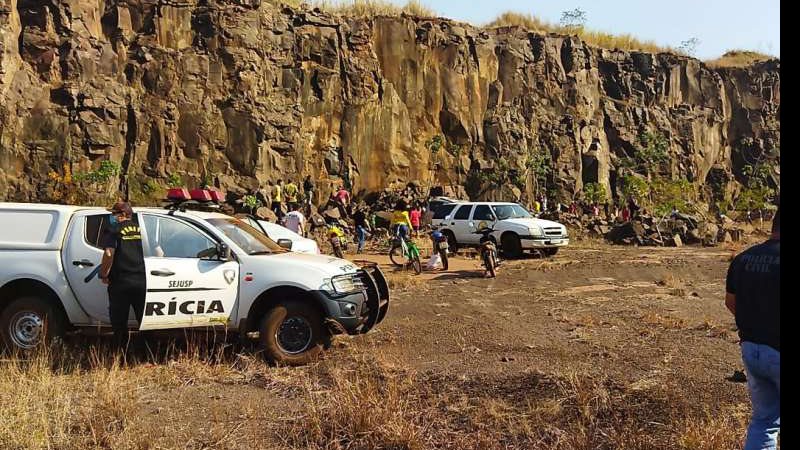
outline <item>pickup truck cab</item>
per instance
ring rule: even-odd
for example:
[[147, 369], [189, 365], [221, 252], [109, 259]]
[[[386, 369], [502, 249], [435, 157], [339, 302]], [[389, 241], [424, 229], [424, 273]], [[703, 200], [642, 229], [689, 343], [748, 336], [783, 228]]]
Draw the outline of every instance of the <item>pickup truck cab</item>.
[[[349, 261], [327, 256], [289, 252], [249, 225], [236, 218], [213, 212], [150, 208], [133, 208], [142, 232], [147, 293], [141, 330], [202, 327], [214, 327], [236, 332], [243, 338], [257, 339], [270, 361], [287, 364], [303, 364], [314, 358], [336, 333], [363, 334], [382, 321], [388, 311], [389, 293], [385, 278], [377, 266], [360, 267]], [[101, 208], [59, 205], [0, 203], [0, 339], [11, 349], [28, 350], [68, 331], [101, 330], [110, 326], [107, 289], [97, 276], [103, 250], [98, 245], [108, 225], [108, 212]], [[137, 326], [131, 313], [130, 327]]]
[[513, 257], [519, 257], [524, 250], [541, 250], [547, 257], [557, 253], [558, 249], [568, 245], [569, 241], [566, 227], [556, 222], [536, 218], [521, 205], [514, 203], [488, 202], [459, 202], [441, 205], [436, 211], [431, 223], [448, 237], [449, 246], [453, 252], [460, 246], [477, 246], [481, 237], [476, 231], [488, 227], [494, 230], [490, 236], [501, 248], [504, 254]]

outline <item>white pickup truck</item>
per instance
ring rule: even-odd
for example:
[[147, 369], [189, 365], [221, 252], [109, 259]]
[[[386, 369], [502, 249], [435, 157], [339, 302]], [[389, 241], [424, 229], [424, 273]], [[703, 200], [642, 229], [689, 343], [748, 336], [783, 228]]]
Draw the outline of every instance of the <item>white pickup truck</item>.
[[456, 251], [458, 246], [477, 246], [482, 236], [475, 231], [488, 227], [494, 230], [490, 236], [500, 247], [504, 254], [513, 257], [519, 257], [524, 250], [539, 250], [547, 256], [555, 255], [559, 248], [569, 245], [569, 240], [566, 227], [560, 223], [537, 218], [517, 203], [488, 202], [457, 202], [444, 204], [437, 207], [431, 223], [448, 237], [448, 243], [451, 251]]
[[[304, 364], [313, 358], [329, 343], [331, 334], [343, 333], [354, 334], [365, 333], [383, 320], [388, 310], [389, 292], [385, 278], [377, 266], [359, 267], [351, 262], [333, 257], [289, 252], [246, 223], [221, 213], [150, 208], [133, 209], [142, 230], [147, 293], [141, 330], [216, 326], [236, 333], [244, 339], [257, 339], [270, 361], [286, 364]], [[64, 333], [76, 331], [95, 332], [110, 328], [107, 288], [96, 275], [103, 251], [98, 245], [108, 223], [109, 214], [102, 208], [59, 205], [0, 203], [0, 338], [6, 347], [28, 350]], [[129, 326], [137, 327], [132, 313]]]

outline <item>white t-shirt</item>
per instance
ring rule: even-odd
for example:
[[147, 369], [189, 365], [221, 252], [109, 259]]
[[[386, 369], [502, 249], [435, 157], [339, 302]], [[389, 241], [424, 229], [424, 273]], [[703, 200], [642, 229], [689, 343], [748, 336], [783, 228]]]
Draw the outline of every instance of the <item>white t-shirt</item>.
[[300, 234], [300, 226], [304, 224], [305, 220], [304, 216], [298, 211], [292, 211], [287, 214], [284, 218], [284, 226], [288, 229], [296, 233]]

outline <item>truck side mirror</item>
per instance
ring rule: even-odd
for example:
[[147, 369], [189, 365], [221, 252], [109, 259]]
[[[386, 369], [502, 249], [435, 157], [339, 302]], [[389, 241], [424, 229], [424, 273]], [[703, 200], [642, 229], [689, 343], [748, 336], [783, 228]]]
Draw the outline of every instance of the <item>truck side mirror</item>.
[[489, 217], [489, 220], [494, 222], [495, 221], [497, 220], [496, 216], [493, 214], [489, 214], [488, 219]]
[[292, 246], [292, 241], [289, 239], [284, 238], [282, 239], [278, 239], [277, 244], [281, 247], [288, 250], [291, 250]]

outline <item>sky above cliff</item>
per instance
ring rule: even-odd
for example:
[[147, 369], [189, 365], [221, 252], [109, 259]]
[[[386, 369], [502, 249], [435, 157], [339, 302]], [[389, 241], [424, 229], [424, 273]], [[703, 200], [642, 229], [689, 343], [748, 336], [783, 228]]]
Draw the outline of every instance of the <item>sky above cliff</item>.
[[[422, 0], [423, 4], [432, 8], [442, 16], [472, 23], [477, 25], [489, 22], [501, 13], [509, 10], [533, 14], [549, 22], [557, 24], [563, 11], [579, 8], [586, 12], [588, 28], [620, 34], [629, 33], [643, 40], [653, 40], [659, 45], [677, 47], [685, 40], [695, 37], [700, 40], [695, 56], [701, 59], [716, 58], [729, 49], [747, 49], [780, 57], [780, 13], [779, 0], [672, 0], [665, 2], [634, 0], [501, 0], [497, 1], [475, 0]], [[399, 5], [405, 4], [407, 0], [391, 0]]]

